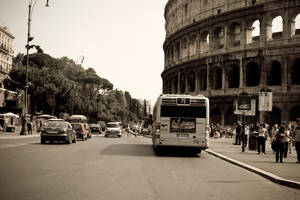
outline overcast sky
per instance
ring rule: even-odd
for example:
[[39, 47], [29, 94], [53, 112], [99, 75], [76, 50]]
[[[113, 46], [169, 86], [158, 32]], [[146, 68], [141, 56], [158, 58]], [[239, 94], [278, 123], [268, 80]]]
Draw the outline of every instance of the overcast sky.
[[[151, 100], [153, 103], [162, 91], [162, 87], [161, 72], [163, 71], [164, 57], [162, 46], [165, 38], [164, 19], [163, 14], [167, 0], [72, 0], [49, 0], [50, 7], [45, 7], [46, 0], [38, 0], [34, 9], [32, 17], [31, 35], [35, 38], [32, 44], [36, 44], [40, 45], [44, 52], [54, 57], [58, 58], [66, 56], [79, 63], [84, 55], [83, 68], [93, 67], [99, 76], [108, 79], [114, 86], [120, 90], [127, 91], [135, 98]], [[28, 9], [29, 0], [0, 0], [0, 26], [7, 26], [10, 31], [15, 37], [13, 44], [15, 54], [26, 52], [25, 46], [26, 44]]]

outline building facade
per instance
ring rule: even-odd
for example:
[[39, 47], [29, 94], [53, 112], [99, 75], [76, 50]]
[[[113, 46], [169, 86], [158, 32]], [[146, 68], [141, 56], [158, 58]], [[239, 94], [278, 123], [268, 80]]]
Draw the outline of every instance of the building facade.
[[12, 65], [14, 50], [13, 52], [12, 44], [14, 37], [8, 30], [6, 27], [1, 27], [0, 25], [0, 85], [2, 89], [3, 87], [3, 80], [8, 77], [8, 75], [10, 71], [12, 69]]
[[169, 0], [165, 8], [165, 20], [166, 38], [163, 46], [165, 57], [164, 69], [161, 75], [163, 80], [163, 93], [195, 94], [202, 94], [210, 98], [211, 121], [225, 125], [233, 124], [237, 118], [233, 111], [233, 102], [243, 91], [255, 98], [257, 107], [259, 91], [263, 88], [269, 88], [273, 93], [273, 107], [271, 112], [259, 112], [256, 108], [256, 116], [248, 117], [247, 120], [253, 122], [259, 121], [271, 124], [291, 121], [300, 116], [300, 32], [295, 21], [300, 21], [300, 0], [180, 0]]

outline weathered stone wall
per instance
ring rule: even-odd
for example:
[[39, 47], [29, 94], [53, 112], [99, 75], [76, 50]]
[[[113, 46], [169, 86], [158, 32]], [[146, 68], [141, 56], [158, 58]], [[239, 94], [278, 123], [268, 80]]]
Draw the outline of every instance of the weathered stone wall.
[[[300, 67], [300, 30], [296, 30], [295, 19], [300, 16], [300, 0], [288, 0], [284, 1], [276, 0], [225, 0], [221, 1], [189, 0], [171, 0], [166, 5], [165, 12], [167, 37], [164, 43], [165, 65], [162, 75], [163, 83], [163, 93], [203, 94], [209, 97], [211, 102], [212, 121], [224, 124], [231, 124], [237, 119], [232, 113], [233, 101], [240, 93], [245, 91], [257, 99], [260, 88], [267, 87], [273, 91], [273, 104], [274, 108], [271, 113], [258, 113], [256, 117], [249, 118], [250, 121], [264, 121], [271, 124], [275, 123], [291, 121], [300, 116]], [[282, 19], [282, 31], [272, 33], [272, 23], [279, 15]], [[254, 22], [259, 22], [259, 33], [255, 36], [253, 28]]]

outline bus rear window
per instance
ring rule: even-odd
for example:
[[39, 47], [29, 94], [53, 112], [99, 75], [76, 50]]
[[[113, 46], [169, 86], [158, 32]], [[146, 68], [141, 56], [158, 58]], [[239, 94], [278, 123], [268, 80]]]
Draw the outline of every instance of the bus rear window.
[[206, 118], [206, 107], [202, 106], [167, 106], [163, 105], [162, 107], [161, 105], [161, 117], [178, 117], [195, 118]]

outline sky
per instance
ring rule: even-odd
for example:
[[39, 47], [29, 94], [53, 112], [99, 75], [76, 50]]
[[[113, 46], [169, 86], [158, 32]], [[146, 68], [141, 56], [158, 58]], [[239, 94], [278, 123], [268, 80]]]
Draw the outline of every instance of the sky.
[[[31, 44], [40, 45], [44, 52], [56, 58], [60, 58], [66, 56], [79, 64], [84, 56], [82, 66], [86, 69], [90, 67], [94, 68], [99, 76], [108, 80], [119, 90], [128, 91], [133, 98], [144, 99], [150, 100], [153, 105], [157, 97], [162, 91], [162, 82], [161, 75], [164, 65], [164, 54], [162, 46], [165, 38], [165, 29], [164, 8], [168, 0], [73, 0], [49, 0], [50, 7], [45, 7], [46, 0], [38, 0], [33, 10], [31, 26], [31, 34], [34, 38]], [[0, 25], [8, 27], [9, 30], [15, 37], [13, 44], [15, 55], [19, 53], [27, 53], [25, 48], [27, 36], [28, 7], [30, 0], [0, 0]], [[37, 51], [31, 50], [30, 54]]]

